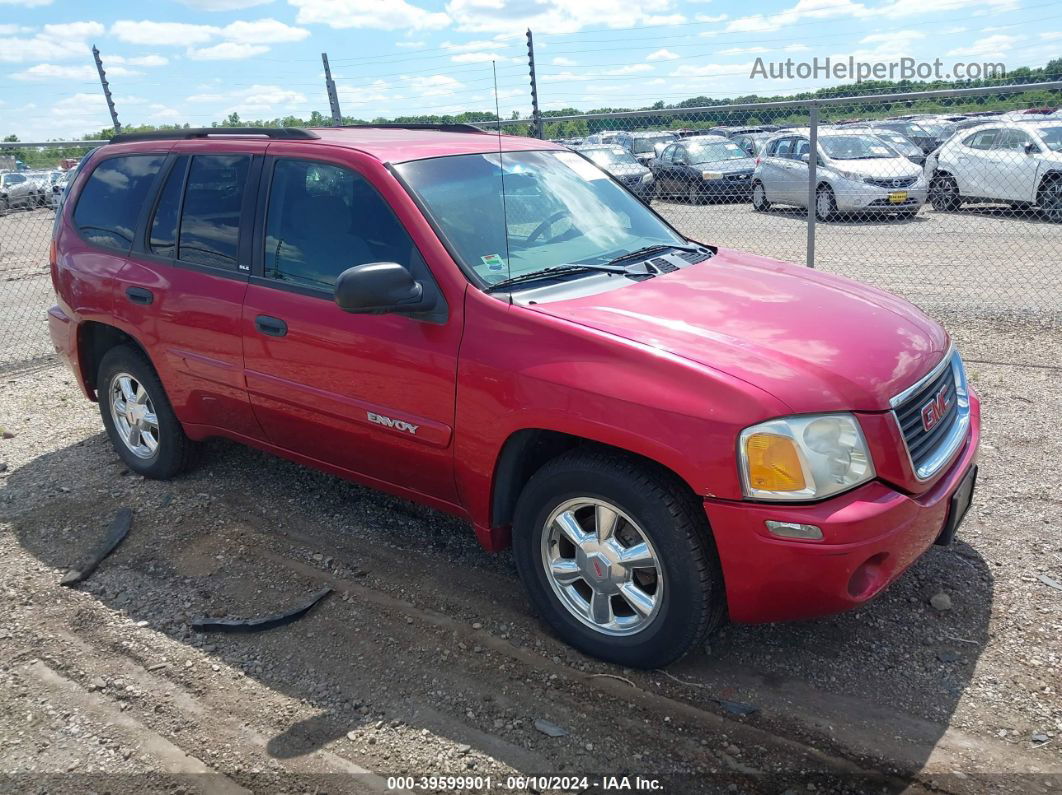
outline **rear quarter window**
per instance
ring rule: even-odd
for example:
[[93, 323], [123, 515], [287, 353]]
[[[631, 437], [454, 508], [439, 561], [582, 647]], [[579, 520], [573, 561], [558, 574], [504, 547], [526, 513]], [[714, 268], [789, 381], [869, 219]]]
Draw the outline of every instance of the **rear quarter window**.
[[165, 158], [163, 154], [144, 154], [109, 158], [100, 162], [90, 175], [80, 194], [74, 211], [73, 220], [82, 236], [92, 244], [128, 251], [132, 245], [140, 212]]

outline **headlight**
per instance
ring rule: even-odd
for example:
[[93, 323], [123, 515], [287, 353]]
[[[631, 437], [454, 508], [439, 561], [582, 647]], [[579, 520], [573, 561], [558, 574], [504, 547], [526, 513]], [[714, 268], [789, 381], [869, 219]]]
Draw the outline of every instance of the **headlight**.
[[746, 428], [739, 436], [739, 466], [745, 495], [753, 499], [785, 501], [815, 500], [845, 491], [872, 479], [875, 473], [867, 445], [858, 422], [852, 414], [801, 415], [773, 420]]
[[720, 172], [706, 171], [702, 171], [702, 177], [706, 180], [719, 180], [723, 178], [723, 174]]
[[652, 172], [647, 172], [641, 176], [641, 182], [644, 183], [651, 181], [652, 177]]
[[851, 172], [835, 168], [834, 171], [840, 176], [845, 179], [858, 182], [864, 182], [864, 176], [855, 172]]

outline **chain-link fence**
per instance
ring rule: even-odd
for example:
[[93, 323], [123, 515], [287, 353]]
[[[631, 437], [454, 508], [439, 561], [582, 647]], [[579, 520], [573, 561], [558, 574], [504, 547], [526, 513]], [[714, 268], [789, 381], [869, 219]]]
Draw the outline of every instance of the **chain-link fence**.
[[46, 321], [47, 308], [55, 301], [48, 265], [48, 255], [55, 212], [69, 178], [78, 162], [97, 142], [56, 143], [41, 144], [0, 143], [0, 372], [45, 356], [52, 352]]
[[[1062, 321], [1062, 289], [1054, 271], [1062, 259], [1062, 111], [1062, 83], [762, 103], [666, 108], [618, 113], [544, 117], [544, 135], [567, 144], [621, 179], [685, 234], [697, 240], [814, 266], [899, 293], [948, 323], [999, 318], [1052, 326]], [[45, 315], [52, 298], [47, 256], [55, 208], [71, 168], [96, 142], [0, 145], [0, 369], [49, 354]], [[507, 133], [531, 134], [531, 120], [502, 121]]]
[[[899, 293], [938, 317], [954, 321], [969, 317], [1014, 319], [1055, 325], [1062, 317], [1062, 292], [1055, 271], [1062, 258], [1062, 111], [1062, 82], [1022, 86], [662, 109], [619, 113], [543, 117], [544, 135], [571, 146], [631, 186], [686, 235], [703, 242], [741, 249], [837, 273]], [[532, 120], [502, 121], [507, 132], [530, 134]]]

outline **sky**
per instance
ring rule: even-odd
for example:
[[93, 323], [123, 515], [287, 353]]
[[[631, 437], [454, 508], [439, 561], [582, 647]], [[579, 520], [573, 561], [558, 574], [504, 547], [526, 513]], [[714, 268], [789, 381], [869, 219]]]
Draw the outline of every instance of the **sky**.
[[755, 61], [808, 61], [827, 57], [886, 63], [906, 56], [923, 61], [1004, 63], [1008, 69], [1041, 65], [1062, 53], [1062, 4], [1046, 0], [763, 0], [755, 4], [739, 0], [154, 0], [138, 3], [99, 0], [0, 0], [0, 135], [17, 134], [22, 141], [73, 138], [111, 126], [90, 50], [94, 43], [100, 48], [121, 123], [129, 124], [187, 123], [203, 127], [236, 111], [245, 120], [328, 112], [320, 54], [327, 51], [343, 114], [360, 118], [495, 109], [493, 67], [497, 69], [498, 99], [503, 117], [530, 113], [525, 29], [534, 32], [541, 109], [635, 107], [704, 95], [722, 98], [751, 94], [784, 94], [852, 81], [820, 78], [750, 78]]

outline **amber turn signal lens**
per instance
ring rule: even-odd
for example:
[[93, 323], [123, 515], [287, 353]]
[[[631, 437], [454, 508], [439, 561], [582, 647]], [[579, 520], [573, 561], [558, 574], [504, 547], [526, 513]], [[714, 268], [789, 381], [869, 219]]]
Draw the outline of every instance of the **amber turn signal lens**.
[[756, 433], [747, 437], [745, 445], [749, 484], [752, 488], [765, 491], [802, 491], [806, 486], [798, 451], [793, 441], [787, 437], [766, 433]]

